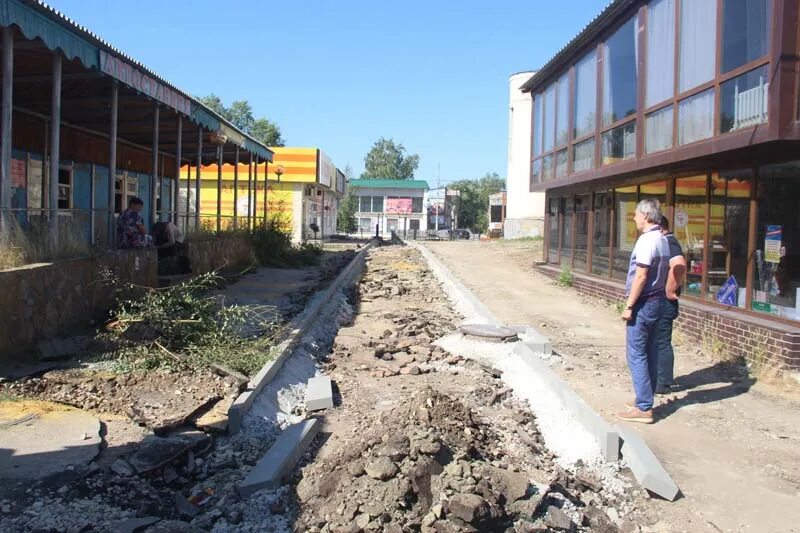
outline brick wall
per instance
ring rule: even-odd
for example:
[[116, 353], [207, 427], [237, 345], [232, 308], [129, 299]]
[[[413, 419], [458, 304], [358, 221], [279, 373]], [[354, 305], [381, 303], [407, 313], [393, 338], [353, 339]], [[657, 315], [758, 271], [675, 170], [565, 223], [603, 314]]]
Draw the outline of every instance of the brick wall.
[[[700, 342], [702, 347], [708, 354], [718, 358], [743, 357], [754, 364], [779, 370], [800, 369], [800, 326], [793, 326], [778, 322], [767, 316], [751, 316], [732, 310], [723, 309], [700, 302], [682, 299], [680, 317], [676, 322], [676, 329], [691, 338]], [[579, 293], [604, 299], [610, 302], [621, 302], [624, 297], [624, 287], [622, 283], [573, 272], [573, 286]], [[535, 270], [554, 280], [558, 278], [561, 270], [551, 265], [535, 265]]]

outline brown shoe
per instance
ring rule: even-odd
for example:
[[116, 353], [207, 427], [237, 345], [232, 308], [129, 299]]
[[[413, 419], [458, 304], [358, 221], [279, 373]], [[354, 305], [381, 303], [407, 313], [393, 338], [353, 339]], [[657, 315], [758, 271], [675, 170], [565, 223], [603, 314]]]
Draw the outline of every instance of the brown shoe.
[[620, 419], [627, 421], [648, 424], [652, 424], [654, 421], [652, 409], [647, 411], [642, 411], [635, 407], [634, 407], [625, 411], [616, 413], [615, 416]]

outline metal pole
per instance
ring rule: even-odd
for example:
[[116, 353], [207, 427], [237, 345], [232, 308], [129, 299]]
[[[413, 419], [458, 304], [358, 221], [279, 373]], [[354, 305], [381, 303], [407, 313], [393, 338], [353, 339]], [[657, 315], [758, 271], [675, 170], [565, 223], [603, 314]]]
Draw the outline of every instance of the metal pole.
[[0, 228], [2, 228], [6, 214], [5, 209], [11, 209], [11, 192], [10, 169], [12, 138], [13, 77], [13, 67], [14, 31], [9, 25], [3, 29], [2, 76], [2, 110], [0, 116], [0, 127], [2, 131], [2, 139], [0, 143]]
[[[108, 197], [108, 205], [107, 236], [109, 248], [115, 248], [116, 239], [114, 219], [115, 201], [115, 183], [116, 177], [117, 155], [118, 117], [118, 102], [119, 86], [117, 80], [112, 80], [112, 87], [111, 110], [110, 124], [109, 147], [110, 147], [109, 158]], [[124, 191], [120, 191], [123, 202], [125, 197]]]
[[196, 209], [195, 216], [195, 229], [200, 229], [200, 196], [201, 174], [202, 161], [203, 141], [203, 131], [202, 126], [198, 126], [197, 156], [195, 186], [195, 205]]
[[221, 217], [222, 195], [222, 166], [223, 148], [221, 145], [217, 147], [217, 187], [216, 210], [216, 233], [221, 233]]
[[234, 180], [233, 199], [233, 226], [234, 230], [238, 229], [238, 178], [239, 156], [239, 148], [238, 144], [235, 148]]
[[252, 207], [252, 176], [253, 154], [254, 153], [250, 152], [250, 158], [248, 166], [248, 192], [247, 225], [248, 230], [252, 230], [253, 226], [252, 221], [252, 214], [253, 216]]
[[257, 205], [257, 201], [258, 193], [257, 189], [258, 183], [258, 156], [256, 155], [254, 159], [253, 174], [253, 227], [254, 231], [258, 226], [257, 219], [257, 212], [258, 214]]
[[50, 158], [50, 218], [49, 223], [53, 247], [58, 246], [58, 207], [59, 185], [60, 153], [60, 124], [61, 102], [62, 63], [60, 51], [53, 52], [51, 99]]
[[188, 233], [189, 229], [190, 212], [191, 198], [191, 160], [187, 160], [187, 173], [186, 177], [187, 181], [186, 194], [186, 205], [184, 221], [184, 234]]
[[177, 115], [176, 136], [176, 156], [175, 181], [174, 194], [172, 204], [172, 214], [171, 221], [177, 226], [179, 226], [178, 212], [179, 198], [179, 185], [181, 169], [182, 149], [182, 115]]
[[158, 103], [153, 103], [153, 123], [152, 158], [152, 171], [150, 179], [150, 194], [151, 226], [159, 220], [157, 209], [157, 197], [158, 199], [157, 189], [159, 185], [158, 168], [159, 131], [160, 109]]
[[268, 165], [269, 161], [265, 159], [264, 163], [265, 165], [265, 174], [264, 172], [265, 184], [263, 202], [264, 227], [266, 230], [268, 223], [267, 217], [268, 213]]
[[96, 244], [95, 239], [95, 212], [96, 206], [95, 195], [95, 184], [96, 166], [93, 162], [90, 166], [90, 186], [89, 190], [90, 200], [90, 214], [89, 218], [90, 226], [90, 243], [93, 247]]

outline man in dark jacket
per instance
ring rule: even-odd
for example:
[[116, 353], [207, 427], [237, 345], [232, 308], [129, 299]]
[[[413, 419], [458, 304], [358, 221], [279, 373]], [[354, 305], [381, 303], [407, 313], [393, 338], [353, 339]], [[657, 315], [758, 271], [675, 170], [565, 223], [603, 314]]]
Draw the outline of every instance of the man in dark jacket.
[[660, 225], [662, 233], [666, 238], [669, 246], [669, 271], [666, 283], [665, 292], [666, 297], [663, 301], [661, 316], [656, 327], [656, 340], [658, 355], [658, 376], [656, 390], [656, 394], [666, 394], [675, 390], [674, 377], [674, 353], [672, 342], [673, 321], [679, 316], [679, 305], [678, 301], [681, 293], [681, 287], [686, 271], [686, 262], [680, 245], [676, 237], [669, 229], [669, 222], [667, 218], [662, 216]]

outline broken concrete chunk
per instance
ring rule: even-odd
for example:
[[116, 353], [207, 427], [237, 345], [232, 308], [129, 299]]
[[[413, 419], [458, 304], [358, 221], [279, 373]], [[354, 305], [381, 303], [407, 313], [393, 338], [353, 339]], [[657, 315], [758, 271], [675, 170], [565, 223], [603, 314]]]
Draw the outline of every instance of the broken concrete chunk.
[[125, 477], [133, 476], [135, 473], [134, 469], [125, 459], [119, 458], [111, 465], [110, 469], [116, 474], [120, 476]]
[[139, 448], [128, 460], [138, 473], [146, 473], [167, 464], [188, 451], [203, 444], [207, 444], [210, 439], [205, 433], [198, 431], [189, 431], [165, 437], [149, 436], [144, 439]]
[[466, 522], [471, 524], [475, 524], [491, 518], [491, 508], [487, 501], [475, 494], [457, 494], [451, 498], [448, 504], [448, 513]]
[[385, 481], [394, 477], [398, 472], [397, 466], [387, 457], [379, 457], [366, 465], [365, 468], [367, 475], [374, 479]]
[[545, 523], [551, 528], [560, 531], [572, 531], [574, 528], [574, 524], [570, 517], [559, 508], [551, 505], [547, 509], [545, 517]]

